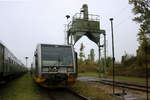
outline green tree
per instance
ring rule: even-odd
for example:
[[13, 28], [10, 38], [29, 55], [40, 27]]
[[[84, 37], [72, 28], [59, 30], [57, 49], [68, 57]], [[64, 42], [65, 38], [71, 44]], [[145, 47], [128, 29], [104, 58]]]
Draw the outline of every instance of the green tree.
[[[106, 57], [106, 67], [111, 67], [112, 65], [112, 58], [110, 57]], [[100, 62], [103, 67], [104, 65], [105, 59], [103, 58], [101, 58], [101, 62]]]
[[90, 52], [89, 56], [88, 54], [88, 59], [93, 62], [95, 61], [95, 56], [94, 49], [91, 49]]
[[82, 42], [80, 46], [80, 50], [79, 57], [80, 55], [80, 60], [83, 61], [83, 59], [85, 56], [83, 52], [85, 47], [84, 46]]
[[146, 51], [149, 51], [148, 54], [150, 54], [150, 2], [149, 0], [129, 0], [129, 4], [132, 4], [134, 6], [132, 10], [135, 15], [134, 19], [132, 20], [138, 22], [140, 25], [140, 27], [138, 35], [138, 40], [140, 45], [139, 46], [137, 52], [137, 56], [144, 56], [142, 55], [146, 53], [145, 52], [144, 48], [145, 48], [149, 49]]

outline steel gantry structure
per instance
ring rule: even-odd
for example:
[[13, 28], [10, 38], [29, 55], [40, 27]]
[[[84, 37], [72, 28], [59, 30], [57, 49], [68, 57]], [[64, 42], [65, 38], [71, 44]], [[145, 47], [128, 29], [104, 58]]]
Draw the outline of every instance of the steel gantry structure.
[[[86, 36], [92, 41], [97, 44], [99, 53], [99, 60], [100, 62], [101, 52], [101, 48], [105, 49], [104, 50], [104, 57], [105, 61], [104, 66], [104, 72], [105, 74], [106, 62], [106, 37], [105, 30], [100, 29], [100, 23], [99, 19], [100, 20], [98, 15], [88, 14], [88, 6], [87, 4], [83, 4], [82, 9], [81, 7], [80, 13], [76, 13], [72, 18], [72, 21], [67, 24], [67, 44], [70, 45], [75, 45], [75, 44], [81, 37], [85, 35]], [[103, 35], [103, 38], [104, 42], [102, 45], [100, 41], [100, 36]], [[71, 16], [66, 15], [67, 19]]]

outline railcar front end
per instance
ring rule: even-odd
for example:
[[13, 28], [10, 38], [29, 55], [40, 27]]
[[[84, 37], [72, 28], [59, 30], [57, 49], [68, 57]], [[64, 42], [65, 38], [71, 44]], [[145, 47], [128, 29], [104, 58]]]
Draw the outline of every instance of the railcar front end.
[[37, 48], [34, 55], [34, 64], [33, 62], [34, 69], [35, 81], [43, 86], [48, 87], [64, 87], [69, 86], [74, 83], [77, 79], [77, 55], [74, 50], [73, 46], [59, 45], [40, 44], [39, 44], [37, 47]]

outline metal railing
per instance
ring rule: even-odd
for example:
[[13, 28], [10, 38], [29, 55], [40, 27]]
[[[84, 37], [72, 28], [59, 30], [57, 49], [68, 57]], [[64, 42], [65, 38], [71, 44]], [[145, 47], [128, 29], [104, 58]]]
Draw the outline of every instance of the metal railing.
[[[98, 15], [88, 14], [88, 20], [91, 21], [99, 21], [100, 20], [100, 16]], [[84, 19], [84, 17], [82, 13], [77, 13], [73, 16], [73, 20], [80, 19]]]

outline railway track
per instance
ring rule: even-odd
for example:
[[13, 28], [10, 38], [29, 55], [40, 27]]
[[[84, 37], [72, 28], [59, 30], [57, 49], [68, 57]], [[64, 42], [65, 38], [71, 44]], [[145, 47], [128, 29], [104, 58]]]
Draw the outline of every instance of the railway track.
[[48, 91], [48, 94], [50, 98], [50, 100], [90, 100], [90, 99], [80, 95], [75, 92], [68, 89], [56, 89]]
[[[138, 91], [147, 92], [147, 87], [143, 85], [132, 84], [128, 83], [120, 82], [115, 81], [114, 83], [116, 87], [120, 87], [134, 90]], [[99, 82], [104, 84], [113, 86], [113, 81], [109, 80], [99, 80], [101, 81]], [[148, 87], [149, 90], [148, 91], [150, 94], [150, 87]]]

